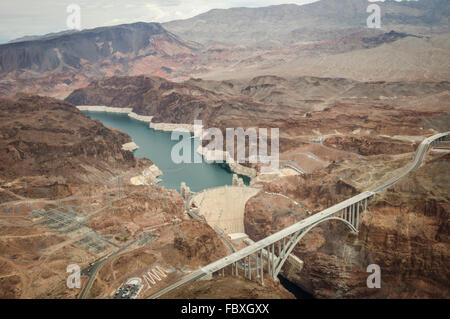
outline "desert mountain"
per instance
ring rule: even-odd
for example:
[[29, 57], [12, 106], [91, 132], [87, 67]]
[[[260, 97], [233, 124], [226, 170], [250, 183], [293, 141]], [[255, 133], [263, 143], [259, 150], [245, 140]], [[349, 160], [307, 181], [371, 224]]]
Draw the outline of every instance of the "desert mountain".
[[[55, 91], [64, 91], [74, 86], [86, 84], [94, 79], [110, 75], [149, 73], [163, 75], [168, 75], [171, 71], [170, 67], [174, 64], [179, 56], [190, 56], [194, 48], [166, 30], [158, 23], [135, 23], [110, 27], [104, 27], [78, 32], [65, 33], [47, 36], [33, 40], [0, 45], [0, 93], [14, 93], [15, 87], [20, 86], [28, 88], [34, 86], [31, 90], [36, 91], [37, 86], [45, 94], [47, 87]], [[14, 80], [19, 81], [13, 85]]]
[[15, 43], [22, 42], [39, 40], [46, 39], [63, 35], [68, 34], [70, 34], [78, 32], [77, 30], [64, 30], [66, 31], [57, 32], [53, 32], [48, 34], [42, 35], [29, 35], [21, 37], [8, 41], [8, 43]]
[[190, 72], [191, 76], [210, 80], [250, 79], [256, 76], [275, 75], [282, 77], [314, 76], [318, 77], [349, 78], [361, 81], [441, 81], [450, 79], [450, 61], [447, 53], [449, 49], [449, 24], [448, 19], [450, 7], [447, 0], [418, 1], [393, 1], [377, 2], [381, 9], [381, 29], [368, 29], [366, 21], [370, 14], [366, 12], [370, 3], [365, 0], [322, 0], [311, 4], [299, 6], [294, 4], [273, 6], [261, 8], [236, 8], [221, 10], [213, 10], [190, 19], [170, 22], [163, 24], [165, 28], [186, 40], [196, 41], [204, 45], [202, 61], [208, 61]]
[[273, 118], [283, 116], [294, 109], [287, 107], [282, 108], [282, 112], [270, 113], [271, 107], [250, 99], [246, 96], [239, 94], [226, 95], [197, 85], [195, 81], [179, 83], [173, 82], [157, 77], [137, 76], [133, 77], [112, 77], [92, 82], [88, 87], [75, 90], [65, 100], [76, 105], [104, 105], [114, 107], [128, 107], [138, 114], [154, 116], [151, 122], [178, 123], [194, 124], [194, 119], [200, 119], [208, 123], [218, 123], [228, 118], [245, 118], [250, 111], [254, 116], [262, 118], [266, 116]]
[[111, 76], [133, 76], [138, 75], [159, 76], [182, 82], [192, 77], [215, 80], [240, 79], [248, 80], [256, 76], [273, 75], [284, 77], [312, 76], [319, 77], [348, 78], [360, 81], [441, 81], [450, 79], [448, 52], [449, 35], [448, 26], [449, 4], [444, 0], [398, 2], [389, 0], [379, 4], [382, 10], [382, 29], [369, 29], [366, 25], [368, 1], [364, 0], [323, 0], [307, 5], [282, 5], [259, 8], [236, 8], [224, 10], [213, 10], [190, 19], [159, 24], [155, 23], [138, 23], [73, 32], [66, 32], [22, 39], [18, 42], [0, 45], [0, 95], [11, 95], [22, 91], [65, 98], [72, 90], [86, 86], [92, 81]]
[[[87, 63], [95, 63], [102, 62], [105, 68], [107, 63], [106, 59], [110, 59], [110, 65], [119, 62], [126, 68], [131, 60], [158, 55], [184, 53], [188, 53], [192, 48], [164, 29], [160, 24], [152, 23], [137, 23], [133, 24], [98, 28], [90, 30], [46, 37], [40, 39], [3, 45], [0, 46], [1, 61], [0, 68], [0, 73], [6, 73], [18, 70], [40, 72], [54, 71], [59, 68], [63, 71], [74, 69], [80, 70]], [[173, 46], [172, 50], [177, 49], [182, 51], [169, 52], [169, 47], [159, 46], [158, 40], [164, 44]]]
[[[290, 45], [300, 41], [308, 41], [329, 40], [341, 37], [345, 34], [353, 33], [359, 29], [367, 29], [366, 20], [369, 15], [366, 11], [369, 4], [367, 0], [322, 0], [314, 3], [300, 6], [293, 4], [279, 5], [260, 8], [245, 8], [215, 9], [187, 20], [180, 20], [162, 24], [166, 29], [186, 39], [209, 45], [219, 43], [237, 45], [250, 45], [266, 47], [276, 47]], [[378, 2], [382, 13], [382, 24], [385, 30], [395, 29], [412, 30], [426, 32], [443, 28], [448, 28], [448, 19], [450, 8], [447, 0], [413, 1], [406, 1], [398, 2], [390, 0], [383, 3]]]
[[[133, 77], [121, 77], [115, 76], [92, 82], [89, 86], [73, 91], [65, 101], [78, 105], [104, 105], [114, 107], [128, 107], [138, 114], [155, 116], [153, 122], [193, 123], [194, 119], [211, 120], [222, 114], [231, 117], [246, 117], [250, 114], [261, 116], [263, 112], [276, 113], [283, 118], [289, 118], [293, 116], [292, 112], [297, 112], [302, 117], [308, 112], [321, 111], [343, 101], [355, 101], [368, 104], [387, 100], [392, 105], [399, 108], [419, 109], [413, 102], [427, 97], [429, 108], [433, 110], [432, 98], [438, 99], [433, 109], [439, 110], [447, 103], [450, 82], [363, 82], [340, 78], [330, 78], [308, 77], [286, 78], [274, 76], [261, 76], [246, 80], [213, 81], [198, 79], [192, 79], [182, 82], [174, 82], [158, 77], [137, 76]], [[230, 115], [240, 107], [245, 113]]]

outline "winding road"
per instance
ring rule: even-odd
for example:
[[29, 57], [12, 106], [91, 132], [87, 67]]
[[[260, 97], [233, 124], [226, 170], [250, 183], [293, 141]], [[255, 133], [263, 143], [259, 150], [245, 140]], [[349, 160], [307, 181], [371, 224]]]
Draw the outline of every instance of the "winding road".
[[446, 132], [429, 137], [423, 140], [419, 146], [413, 161], [409, 164], [406, 170], [401, 174], [394, 177], [389, 180], [381, 185], [371, 190], [372, 192], [377, 193], [386, 189], [391, 186], [397, 182], [412, 171], [418, 168], [421, 164], [430, 145], [434, 141], [440, 138], [443, 138], [450, 135], [450, 132]]
[[137, 239], [121, 247], [109, 255], [102, 258], [98, 261], [82, 270], [81, 275], [88, 276], [88, 280], [84, 286], [82, 290], [78, 296], [78, 299], [85, 299], [87, 296], [96, 278], [98, 273], [104, 264], [111, 258], [117, 255], [121, 252], [129, 247], [140, 239]]

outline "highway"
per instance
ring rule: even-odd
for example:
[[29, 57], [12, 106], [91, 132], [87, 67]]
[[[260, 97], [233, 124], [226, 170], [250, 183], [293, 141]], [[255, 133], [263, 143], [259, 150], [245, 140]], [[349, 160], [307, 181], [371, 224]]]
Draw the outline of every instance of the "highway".
[[293, 170], [302, 175], [303, 175], [306, 173], [297, 167], [291, 164], [286, 164], [279, 167], [282, 169], [284, 168]]
[[82, 270], [80, 274], [89, 276], [87, 282], [78, 296], [78, 299], [82, 299], [86, 298], [95, 280], [98, 273], [104, 264], [111, 258], [115, 256], [135, 243], [139, 240], [137, 239], [125, 245], [124, 245], [109, 255], [102, 258], [98, 261]]
[[184, 284], [189, 282], [198, 280], [203, 277], [207, 275], [207, 271], [205, 271], [201, 269], [200, 269], [196, 271], [195, 271], [188, 275], [171, 285], [167, 286], [167, 287], [162, 289], [149, 297], [148, 299], [155, 299], [175, 289]]
[[283, 194], [270, 192], [265, 191], [264, 193], [265, 193], [269, 195], [279, 196], [284, 198], [292, 202], [297, 206], [307, 212], [309, 215], [313, 213], [307, 208], [307, 207], [300, 203]]
[[412, 171], [416, 169], [420, 166], [429, 147], [431, 142], [438, 138], [443, 137], [450, 134], [450, 132], [438, 134], [428, 138], [424, 139], [419, 146], [413, 161], [410, 163], [405, 171], [399, 175], [394, 177], [381, 185], [370, 191], [377, 193], [386, 189], [391, 186], [397, 182]]

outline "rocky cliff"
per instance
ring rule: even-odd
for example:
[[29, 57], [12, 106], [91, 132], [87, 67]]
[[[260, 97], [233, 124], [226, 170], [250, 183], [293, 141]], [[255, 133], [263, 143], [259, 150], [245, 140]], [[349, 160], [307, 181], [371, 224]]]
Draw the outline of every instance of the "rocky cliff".
[[[31, 95], [20, 94], [13, 98], [0, 98], [0, 177], [2, 184], [14, 182], [28, 195], [38, 197], [44, 196], [44, 185], [48, 185], [50, 193], [57, 191], [57, 185], [66, 185], [66, 183], [103, 183], [105, 178], [112, 178], [120, 169], [138, 171], [146, 165], [152, 165], [149, 160], [136, 160], [131, 152], [122, 149], [122, 145], [130, 141], [130, 137], [122, 132], [107, 128], [97, 121], [93, 121], [86, 117], [71, 104], [59, 100]], [[24, 180], [19, 183], [18, 178]]]
[[137, 77], [113, 77], [92, 82], [88, 87], [76, 90], [69, 95], [65, 100], [76, 105], [102, 105], [114, 107], [128, 107], [133, 109], [137, 114], [154, 116], [151, 122], [180, 123], [194, 124], [194, 118], [204, 119], [210, 116], [221, 99], [215, 93], [190, 84], [176, 83], [157, 77], [135, 76]]
[[[432, 114], [415, 104], [423, 103], [418, 99], [425, 97], [430, 100], [436, 99], [440, 106], [433, 109], [443, 110], [447, 103], [446, 94], [450, 87], [450, 82], [360, 82], [349, 79], [335, 78], [306, 77], [286, 78], [274, 76], [261, 76], [245, 80], [210, 81], [198, 79], [193, 79], [182, 82], [175, 82], [152, 76], [140, 76], [122, 77], [116, 76], [93, 81], [88, 87], [74, 90], [65, 100], [76, 105], [103, 105], [113, 107], [132, 108], [137, 114], [154, 116], [153, 122], [180, 123], [193, 124], [194, 119], [201, 119], [217, 127], [226, 127], [230, 125], [245, 127], [252, 127], [258, 123], [271, 124], [286, 127], [292, 123], [300, 129], [307, 130], [323, 120], [336, 110], [346, 113], [339, 116], [355, 117], [359, 121], [370, 126], [375, 118], [386, 112], [395, 122], [419, 121], [421, 116], [426, 117]], [[343, 126], [352, 127], [351, 121], [333, 121], [332, 126], [337, 129]], [[381, 130], [385, 126], [390, 126], [390, 122], [377, 124], [377, 129]], [[314, 114], [313, 119], [310, 113], [316, 111], [328, 111]], [[408, 104], [410, 110], [399, 110]], [[353, 112], [347, 112], [350, 107]]]

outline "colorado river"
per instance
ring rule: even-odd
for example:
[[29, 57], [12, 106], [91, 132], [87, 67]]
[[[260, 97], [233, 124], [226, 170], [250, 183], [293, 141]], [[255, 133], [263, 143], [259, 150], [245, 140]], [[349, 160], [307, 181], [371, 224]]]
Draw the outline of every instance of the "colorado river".
[[[232, 184], [232, 173], [227, 169], [219, 164], [197, 163], [185, 163], [177, 164], [172, 161], [171, 156], [172, 147], [179, 141], [171, 141], [171, 132], [156, 131], [150, 128], [147, 123], [141, 122], [133, 119], [124, 114], [118, 114], [102, 112], [92, 112], [84, 111], [83, 113], [92, 119], [101, 121], [106, 126], [112, 127], [127, 133], [140, 148], [133, 152], [136, 157], [149, 159], [158, 166], [163, 173], [161, 177], [162, 181], [158, 185], [171, 189], [179, 190], [181, 182], [185, 182], [195, 192], [208, 188]], [[194, 151], [194, 139], [191, 139], [192, 147]], [[244, 182], [248, 183], [249, 179], [244, 176]]]

